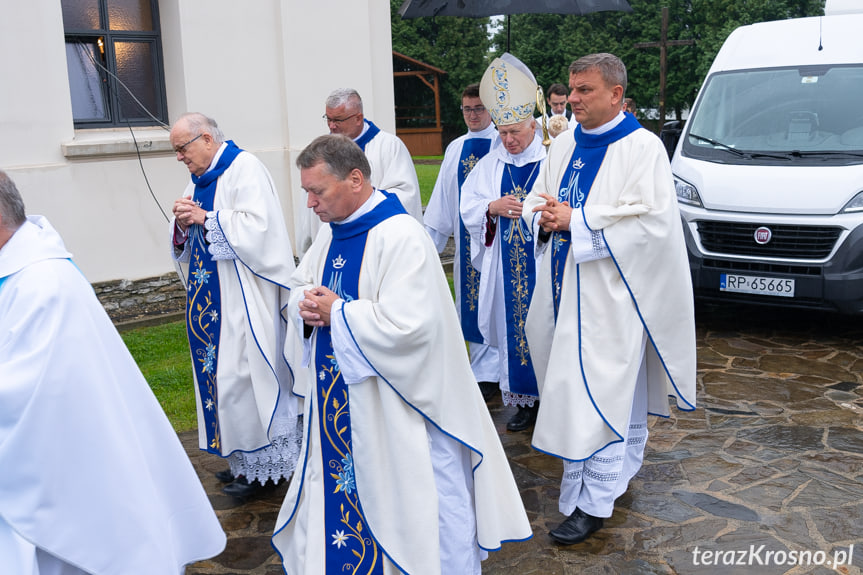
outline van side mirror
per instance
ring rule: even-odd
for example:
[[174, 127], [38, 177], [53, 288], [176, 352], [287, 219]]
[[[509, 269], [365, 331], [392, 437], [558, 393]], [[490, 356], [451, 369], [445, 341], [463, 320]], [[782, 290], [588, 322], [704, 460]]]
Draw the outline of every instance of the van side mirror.
[[671, 159], [683, 130], [684, 122], [675, 120], [664, 123], [661, 129], [659, 136], [666, 149], [669, 159]]

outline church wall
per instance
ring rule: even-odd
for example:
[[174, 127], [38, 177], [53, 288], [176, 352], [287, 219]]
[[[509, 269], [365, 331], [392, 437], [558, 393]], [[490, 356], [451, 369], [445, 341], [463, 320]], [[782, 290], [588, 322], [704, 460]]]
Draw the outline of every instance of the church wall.
[[[331, 0], [321, 3], [280, 0], [237, 2], [233, 0], [163, 0], [159, 2], [169, 118], [171, 122], [185, 111], [201, 111], [216, 118], [228, 138], [260, 157], [270, 170], [280, 192], [284, 214], [297, 246], [308, 240], [312, 231], [294, 162], [296, 155], [315, 137], [328, 131], [322, 116], [326, 94], [338, 87], [355, 87], [364, 98], [366, 115], [385, 130], [394, 131], [394, 119], [389, 4], [370, 0]], [[0, 167], [11, 175], [23, 194], [28, 213], [45, 215], [60, 232], [80, 269], [91, 282], [106, 285], [160, 278], [173, 272], [168, 243], [168, 224], [160, 209], [170, 216], [171, 206], [190, 178], [171, 150], [166, 129], [137, 127], [133, 133], [142, 157], [139, 161], [130, 129], [74, 130], [66, 67], [61, 4], [56, 0], [31, 0], [18, 4], [0, 20], [0, 75], [5, 89], [0, 90]]]

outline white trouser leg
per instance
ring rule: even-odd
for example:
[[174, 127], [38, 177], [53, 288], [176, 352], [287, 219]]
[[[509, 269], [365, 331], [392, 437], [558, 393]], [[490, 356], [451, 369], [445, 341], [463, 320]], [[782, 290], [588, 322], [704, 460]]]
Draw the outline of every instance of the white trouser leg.
[[620, 479], [614, 494], [615, 499], [625, 492], [629, 482], [638, 472], [643, 462], [644, 451], [648, 437], [647, 418], [647, 404], [646, 371], [643, 361], [638, 377], [629, 425], [623, 464]]
[[559, 511], [565, 515], [569, 515], [577, 508], [593, 516], [606, 518], [611, 517], [615, 500], [626, 491], [629, 482], [642, 466], [644, 449], [647, 438], [647, 410], [646, 365], [644, 351], [642, 346], [641, 366], [638, 373], [629, 421], [625, 429], [622, 441], [610, 444], [585, 461], [564, 461], [564, 469], [561, 484], [559, 503]]
[[471, 367], [474, 375], [478, 382], [486, 381], [489, 382], [499, 382], [500, 378], [500, 360], [497, 347], [491, 346], [483, 343], [469, 342], [469, 350]]
[[477, 532], [475, 510], [473, 495], [473, 476], [470, 461], [470, 452], [464, 445], [443, 433], [431, 424], [427, 425], [436, 485], [438, 496], [441, 573], [456, 573], [468, 575], [481, 575], [481, 561], [487, 557], [487, 553], [479, 548], [477, 541]]

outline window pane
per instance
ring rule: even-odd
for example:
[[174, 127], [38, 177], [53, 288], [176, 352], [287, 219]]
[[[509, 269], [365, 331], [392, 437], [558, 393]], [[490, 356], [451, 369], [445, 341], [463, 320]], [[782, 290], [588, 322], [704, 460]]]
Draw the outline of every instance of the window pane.
[[64, 26], [65, 30], [97, 30], [101, 28], [100, 23], [98, 0], [62, 0], [62, 9]]
[[149, 114], [141, 108], [142, 104], [149, 113], [158, 117], [159, 112], [157, 95], [154, 85], [154, 80], [156, 73], [153, 63], [153, 46], [148, 42], [138, 42], [124, 41], [114, 43], [117, 69], [117, 75], [140, 103], [135, 102], [129, 92], [121, 86], [117, 88], [120, 107], [120, 120], [149, 118]]
[[108, 15], [109, 29], [113, 30], [132, 31], [153, 31], [153, 21], [150, 0], [111, 0], [108, 4]]
[[93, 61], [101, 58], [98, 48], [95, 43], [71, 42], [66, 44], [67, 67], [69, 78], [74, 122], [107, 120], [103, 79]]

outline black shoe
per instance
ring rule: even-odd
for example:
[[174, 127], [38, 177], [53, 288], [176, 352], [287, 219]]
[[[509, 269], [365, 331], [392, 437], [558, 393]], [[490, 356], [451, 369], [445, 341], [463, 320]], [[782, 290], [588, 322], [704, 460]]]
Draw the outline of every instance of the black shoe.
[[592, 516], [577, 508], [574, 512], [556, 528], [548, 533], [553, 540], [560, 544], [567, 545], [571, 545], [581, 542], [593, 533], [600, 529], [603, 525], [603, 519], [601, 518]]
[[499, 391], [499, 382], [494, 382], [482, 381], [478, 383], [482, 395], [485, 401], [489, 401], [497, 395]]
[[214, 474], [217, 480], [223, 483], [230, 483], [234, 481], [235, 477], [229, 469], [224, 469], [226, 470], [219, 471]]
[[506, 427], [508, 431], [521, 431], [526, 430], [534, 426], [537, 416], [539, 402], [536, 401], [533, 407], [519, 406], [515, 415], [511, 418]]
[[258, 492], [262, 487], [261, 483], [256, 480], [249, 483], [245, 476], [240, 476], [231, 483], [225, 486], [222, 490], [224, 494], [239, 498], [246, 498], [251, 496]]

